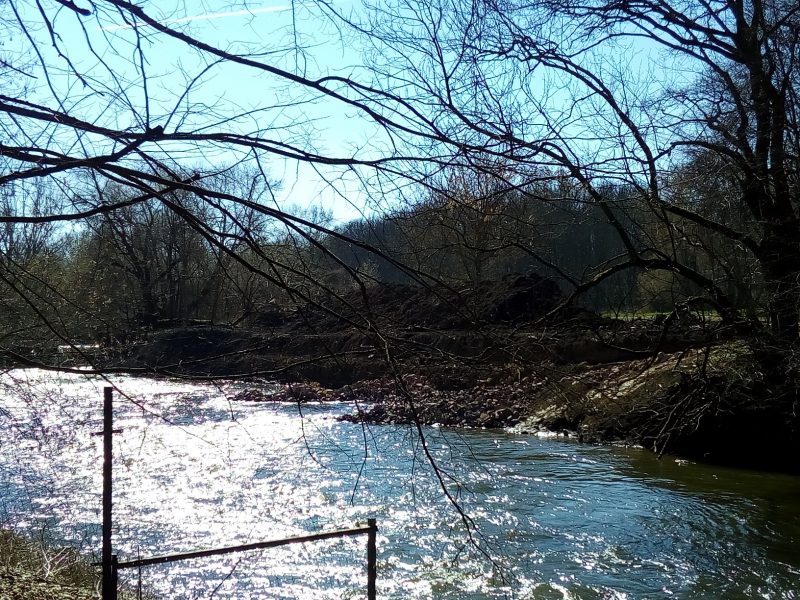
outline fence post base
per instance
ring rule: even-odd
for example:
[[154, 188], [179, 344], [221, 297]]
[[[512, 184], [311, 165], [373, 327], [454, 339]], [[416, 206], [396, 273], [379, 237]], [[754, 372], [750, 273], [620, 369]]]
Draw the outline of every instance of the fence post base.
[[368, 531], [368, 545], [367, 549], [368, 575], [367, 596], [368, 600], [376, 600], [377, 560], [377, 530], [376, 519], [372, 518], [368, 520], [369, 533]]
[[115, 553], [111, 558], [111, 575], [110, 579], [111, 581], [110, 594], [109, 596], [110, 600], [117, 600], [118, 596], [118, 558]]

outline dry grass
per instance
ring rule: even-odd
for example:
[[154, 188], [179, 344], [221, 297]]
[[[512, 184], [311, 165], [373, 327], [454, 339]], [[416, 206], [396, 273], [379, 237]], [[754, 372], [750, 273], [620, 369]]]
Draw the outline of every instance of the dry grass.
[[[92, 564], [90, 560], [72, 548], [56, 547], [43, 541], [33, 540], [11, 531], [0, 529], [0, 600], [100, 600], [101, 576], [100, 568]], [[118, 595], [120, 600], [134, 600], [139, 598], [133, 582], [121, 582]], [[151, 594], [146, 592], [141, 596], [141, 600], [156, 600]]]
[[99, 571], [74, 550], [63, 548], [52, 548], [25, 538], [15, 533], [7, 531], [0, 531], [0, 600], [86, 600], [99, 598]]

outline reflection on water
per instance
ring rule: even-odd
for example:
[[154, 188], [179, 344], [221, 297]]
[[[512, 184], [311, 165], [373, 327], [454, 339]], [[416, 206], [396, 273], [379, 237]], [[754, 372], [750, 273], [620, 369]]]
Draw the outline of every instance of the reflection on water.
[[[120, 377], [112, 380], [128, 397], [117, 396], [115, 425], [124, 431], [115, 438], [115, 546], [122, 559], [256, 541], [350, 526], [376, 516], [379, 526], [379, 595], [384, 598], [796, 598], [800, 583], [800, 478], [660, 460], [642, 451], [587, 446], [488, 431], [425, 429], [425, 433], [450, 489], [478, 530], [470, 544], [462, 518], [444, 497], [415, 432], [403, 427], [363, 427], [334, 421], [344, 407], [230, 403], [235, 388]], [[101, 441], [90, 434], [101, 429], [101, 381], [15, 370], [0, 381], [0, 515], [7, 523], [34, 533], [46, 528], [86, 550], [99, 548]], [[365, 538], [355, 538], [151, 567], [142, 571], [144, 585], [168, 598], [361, 598], [365, 596]]]

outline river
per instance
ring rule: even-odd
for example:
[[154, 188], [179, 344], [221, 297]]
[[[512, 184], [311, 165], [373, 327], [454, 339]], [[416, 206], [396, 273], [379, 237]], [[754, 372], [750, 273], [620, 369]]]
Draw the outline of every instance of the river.
[[[334, 417], [350, 408], [342, 405], [298, 405], [233, 402], [228, 399], [245, 384], [216, 385], [115, 376], [115, 451], [114, 547], [122, 559], [259, 541], [353, 526], [375, 516], [379, 529], [379, 598], [508, 599], [800, 598], [800, 477], [730, 469], [653, 456], [643, 450], [583, 445], [567, 440], [518, 435], [502, 431], [424, 428], [425, 439], [442, 478], [469, 523], [445, 496], [416, 431], [409, 427], [362, 426], [338, 422]], [[100, 437], [90, 435], [102, 428], [102, 379], [15, 369], [0, 376], [0, 517], [5, 526], [71, 543], [85, 552], [99, 552], [102, 450]], [[141, 575], [143, 587], [165, 598], [365, 598], [365, 538], [312, 543], [146, 568], [140, 573], [125, 572], [131, 584]]]

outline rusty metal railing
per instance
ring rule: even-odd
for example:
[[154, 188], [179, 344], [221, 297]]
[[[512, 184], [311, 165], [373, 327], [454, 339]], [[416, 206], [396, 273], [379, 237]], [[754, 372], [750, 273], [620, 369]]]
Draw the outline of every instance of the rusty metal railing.
[[376, 600], [377, 564], [377, 524], [375, 519], [368, 519], [367, 526], [245, 544], [123, 561], [119, 561], [112, 548], [112, 469], [113, 451], [112, 436], [120, 430], [113, 430], [113, 409], [112, 388], [107, 386], [104, 390], [104, 430], [94, 435], [103, 435], [104, 458], [103, 467], [103, 495], [102, 558], [102, 600], [117, 600], [119, 570], [137, 568], [180, 561], [276, 547], [292, 544], [363, 535], [367, 535], [367, 600]]

